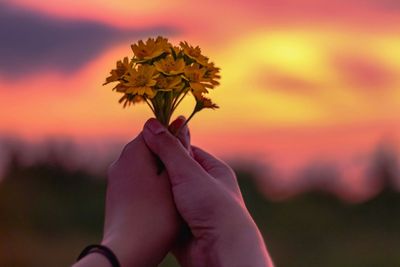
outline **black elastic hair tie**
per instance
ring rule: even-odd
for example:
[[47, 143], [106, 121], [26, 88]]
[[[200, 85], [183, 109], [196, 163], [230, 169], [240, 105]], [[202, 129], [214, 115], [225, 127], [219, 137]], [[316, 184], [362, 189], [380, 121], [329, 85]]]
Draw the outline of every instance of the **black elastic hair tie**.
[[83, 250], [80, 254], [77, 259], [77, 261], [81, 260], [82, 258], [91, 253], [97, 253], [101, 254], [107, 258], [113, 267], [120, 267], [120, 264], [117, 258], [111, 249], [105, 246], [101, 245], [93, 244], [94, 245], [90, 245], [83, 249]]

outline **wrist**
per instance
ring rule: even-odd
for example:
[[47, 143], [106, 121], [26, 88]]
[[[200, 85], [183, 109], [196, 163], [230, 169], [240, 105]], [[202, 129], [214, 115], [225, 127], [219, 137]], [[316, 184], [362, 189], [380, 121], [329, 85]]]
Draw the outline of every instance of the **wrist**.
[[78, 262], [73, 265], [72, 267], [111, 267], [111, 265], [109, 261], [102, 255], [98, 253], [90, 253], [84, 257]]
[[161, 249], [159, 245], [152, 243], [149, 236], [145, 239], [137, 236], [131, 237], [133, 236], [125, 235], [127, 236], [119, 237], [105, 238], [101, 244], [110, 248], [114, 253], [118, 259], [122, 267], [131, 266], [157, 266], [162, 260], [168, 252], [168, 248]]
[[101, 245], [103, 245], [107, 247], [112, 250], [115, 255], [120, 263], [122, 267], [127, 266], [134, 264], [132, 257], [133, 253], [129, 253], [131, 252], [127, 245], [122, 242], [118, 241], [120, 240], [116, 238], [105, 238], [101, 243]]
[[250, 215], [246, 211], [246, 215], [236, 220], [234, 224], [231, 223], [228, 227], [221, 228], [220, 233], [215, 239], [213, 249], [212, 248], [213, 254], [210, 259], [213, 263], [213, 266], [219, 266], [240, 267], [244, 266], [265, 267], [269, 267], [273, 266], [268, 254], [263, 238], [258, 228]]

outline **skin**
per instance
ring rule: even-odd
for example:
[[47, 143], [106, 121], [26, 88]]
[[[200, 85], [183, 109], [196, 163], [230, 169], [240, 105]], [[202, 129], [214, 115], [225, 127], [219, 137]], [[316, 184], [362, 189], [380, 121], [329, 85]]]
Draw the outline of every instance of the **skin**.
[[[242, 267], [273, 266], [262, 237], [257, 227], [246, 208], [234, 173], [228, 165], [201, 149], [190, 145], [190, 135], [187, 127], [182, 127], [177, 139], [170, 131], [174, 132], [184, 123], [184, 118], [180, 117], [171, 126], [169, 131], [155, 119], [150, 119], [145, 125], [142, 133], [125, 147], [120, 156], [110, 167], [108, 179], [104, 236], [102, 243], [112, 249], [120, 261], [122, 266], [157, 266], [171, 249], [181, 265], [187, 267], [217, 266]], [[110, 266], [103, 256], [94, 253], [93, 252], [72, 267]], [[157, 174], [159, 166], [156, 156], [163, 162], [164, 168], [162, 174]]]
[[[156, 266], [166, 255], [174, 244], [182, 222], [174, 204], [169, 180], [165, 171], [161, 175], [157, 173], [158, 168], [156, 158], [144, 142], [143, 134], [139, 134], [136, 138], [126, 145], [118, 159], [111, 164], [108, 171], [104, 229], [102, 244], [108, 246], [116, 255], [122, 266]], [[93, 252], [82, 260], [73, 267], [110, 266], [103, 256]]]

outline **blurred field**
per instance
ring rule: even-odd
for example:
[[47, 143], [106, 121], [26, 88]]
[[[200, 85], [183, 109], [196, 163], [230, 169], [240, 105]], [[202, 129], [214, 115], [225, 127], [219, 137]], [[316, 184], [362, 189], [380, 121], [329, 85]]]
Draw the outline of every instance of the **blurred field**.
[[[397, 250], [400, 246], [400, 195], [387, 188], [377, 197], [362, 204], [346, 204], [331, 196], [316, 192], [305, 194], [283, 202], [271, 202], [258, 192], [251, 174], [238, 171], [238, 178], [249, 209], [260, 227], [277, 266], [349, 266], [353, 267], [380, 266], [400, 266], [400, 254]], [[17, 156], [9, 162], [5, 178], [0, 185], [0, 266], [8, 267], [69, 266], [84, 246], [90, 243], [98, 242], [101, 237], [105, 187], [105, 177], [99, 177], [81, 170], [70, 171], [56, 162], [45, 162], [24, 166], [19, 163]], [[166, 267], [178, 266], [171, 255], [159, 266]]]

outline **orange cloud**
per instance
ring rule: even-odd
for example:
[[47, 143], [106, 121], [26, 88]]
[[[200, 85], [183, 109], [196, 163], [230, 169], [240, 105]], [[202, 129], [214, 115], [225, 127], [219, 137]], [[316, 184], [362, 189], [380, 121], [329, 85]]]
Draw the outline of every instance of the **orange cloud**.
[[301, 77], [296, 77], [295, 75], [278, 72], [268, 71], [263, 72], [260, 71], [259, 78], [255, 78], [257, 84], [264, 84], [264, 88], [268, 90], [274, 90], [281, 91], [289, 93], [298, 94], [311, 94], [317, 90], [321, 89], [321, 85]]

